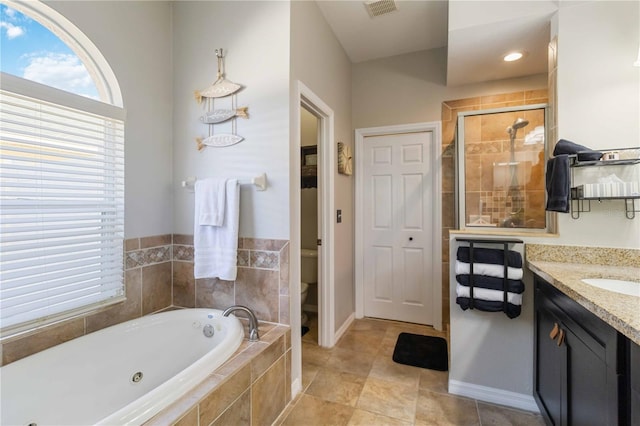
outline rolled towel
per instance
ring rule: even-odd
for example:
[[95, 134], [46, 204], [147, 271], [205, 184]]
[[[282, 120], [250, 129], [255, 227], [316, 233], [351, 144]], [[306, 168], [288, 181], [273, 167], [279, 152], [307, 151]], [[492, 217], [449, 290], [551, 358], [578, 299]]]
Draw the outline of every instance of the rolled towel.
[[[474, 263], [474, 276], [482, 275], [500, 278], [503, 278], [504, 274], [504, 269], [503, 265], [479, 263]], [[459, 275], [463, 274], [470, 275], [470, 264], [456, 260], [455, 270], [455, 274]], [[511, 280], [519, 280], [523, 278], [523, 268], [518, 268], [508, 267], [507, 278]]]
[[563, 154], [551, 159], [547, 160], [546, 179], [546, 185], [547, 197], [546, 210], [567, 213], [570, 211], [570, 180], [569, 161], [568, 156]]
[[556, 156], [564, 154], [572, 155], [577, 154], [578, 160], [583, 161], [591, 161], [598, 160], [602, 157], [603, 153], [599, 151], [596, 151], [581, 145], [564, 139], [560, 139], [557, 143], [552, 154]]
[[[474, 288], [479, 287], [489, 289], [502, 291], [504, 280], [505, 279], [474, 274]], [[525, 288], [522, 280], [507, 280], [507, 291], [514, 293], [523, 293]], [[458, 283], [464, 286], [470, 287], [470, 275], [457, 275], [456, 278]]]
[[[503, 302], [491, 301], [480, 300], [474, 299], [474, 308], [482, 311], [493, 312], [497, 312], [504, 311], [507, 316], [512, 319], [518, 317], [521, 313], [521, 306], [508, 303], [506, 304], [506, 311]], [[456, 303], [464, 310], [469, 309], [470, 305], [470, 299], [462, 297], [456, 297]]]
[[[505, 251], [501, 249], [473, 248], [474, 262], [492, 264], [504, 265], [504, 255]], [[522, 258], [519, 252], [509, 250], [507, 253], [508, 266], [519, 268], [522, 268]], [[457, 259], [470, 264], [470, 247], [466, 247], [460, 246], [457, 251]]]
[[[487, 301], [498, 301], [503, 302], [504, 296], [504, 292], [502, 291], [479, 288], [474, 287], [473, 292], [474, 296], [474, 300], [479, 299]], [[522, 305], [522, 294], [507, 293], [507, 302], [516, 305]], [[470, 297], [470, 287], [461, 286], [458, 282], [456, 288], [456, 293], [458, 297], [463, 297], [467, 298]]]

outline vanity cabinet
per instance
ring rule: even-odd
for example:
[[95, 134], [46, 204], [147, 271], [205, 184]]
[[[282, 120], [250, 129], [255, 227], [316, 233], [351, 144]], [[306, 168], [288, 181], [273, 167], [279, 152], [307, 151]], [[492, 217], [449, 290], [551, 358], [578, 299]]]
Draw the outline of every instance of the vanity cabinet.
[[553, 425], [576, 425], [581, 426], [626, 425], [628, 420], [626, 398], [627, 340], [614, 329], [542, 279], [535, 275], [535, 351], [534, 360], [535, 382], [534, 397], [547, 423]]

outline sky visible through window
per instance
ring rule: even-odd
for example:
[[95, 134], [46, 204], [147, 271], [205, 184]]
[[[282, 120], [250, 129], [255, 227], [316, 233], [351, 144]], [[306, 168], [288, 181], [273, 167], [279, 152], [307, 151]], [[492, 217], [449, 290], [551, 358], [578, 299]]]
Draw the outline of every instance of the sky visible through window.
[[75, 53], [59, 38], [36, 21], [15, 10], [0, 3], [0, 71], [40, 83], [83, 96], [99, 100], [99, 96], [94, 82], [84, 65]]

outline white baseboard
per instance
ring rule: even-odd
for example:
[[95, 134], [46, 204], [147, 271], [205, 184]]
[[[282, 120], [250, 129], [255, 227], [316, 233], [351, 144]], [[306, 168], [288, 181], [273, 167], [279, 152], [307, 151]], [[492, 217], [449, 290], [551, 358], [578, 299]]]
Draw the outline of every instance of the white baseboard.
[[291, 390], [292, 400], [302, 391], [302, 387], [301, 380], [300, 378], [297, 378], [291, 382]]
[[353, 312], [342, 325], [336, 332], [334, 338], [334, 344], [338, 342], [338, 341], [348, 328], [353, 322], [355, 318], [355, 314]]
[[448, 385], [448, 390], [450, 394], [462, 396], [490, 403], [497, 404], [518, 409], [539, 413], [539, 409], [532, 395], [523, 394], [505, 390], [468, 383], [462, 382], [455, 380], [449, 380]]

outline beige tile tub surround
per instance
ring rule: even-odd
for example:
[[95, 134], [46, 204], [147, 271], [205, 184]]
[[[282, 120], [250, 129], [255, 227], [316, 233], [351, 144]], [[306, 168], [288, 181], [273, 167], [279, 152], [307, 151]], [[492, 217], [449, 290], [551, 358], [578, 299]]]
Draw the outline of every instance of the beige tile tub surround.
[[582, 282], [583, 278], [607, 278], [640, 282], [640, 249], [628, 249], [528, 244], [525, 247], [526, 262], [530, 270], [537, 274], [591, 312], [636, 343], [640, 345], [640, 298], [621, 294], [594, 287]]
[[245, 304], [255, 310], [260, 320], [289, 324], [289, 245], [287, 240], [239, 238], [239, 278], [234, 282], [215, 279], [195, 280], [193, 276], [193, 239], [192, 235], [166, 234], [139, 238], [132, 238], [124, 240], [124, 270], [126, 300], [110, 307], [3, 340], [0, 347], [1, 366], [94, 331], [126, 321], [174, 307], [224, 309], [236, 303]]
[[215, 278], [193, 279], [193, 236], [173, 234], [173, 292], [172, 305], [182, 307], [200, 307], [224, 309], [234, 304], [248, 305], [256, 314], [259, 320], [289, 324], [289, 245], [287, 240], [240, 238], [238, 244], [238, 274], [235, 281], [225, 281]]
[[290, 378], [291, 336], [289, 327], [280, 325], [260, 323], [262, 335], [261, 341], [249, 343], [246, 339], [230, 360], [204, 379], [201, 383], [173, 404], [147, 422], [146, 425], [187, 425], [191, 426], [204, 425], [271, 425], [290, 401]]
[[124, 302], [81, 316], [37, 329], [2, 341], [2, 365], [12, 362], [70, 340], [101, 329], [113, 325], [163, 310], [171, 306], [172, 280], [171, 271], [172, 235], [165, 235], [128, 239], [124, 240], [124, 277], [126, 298]]

